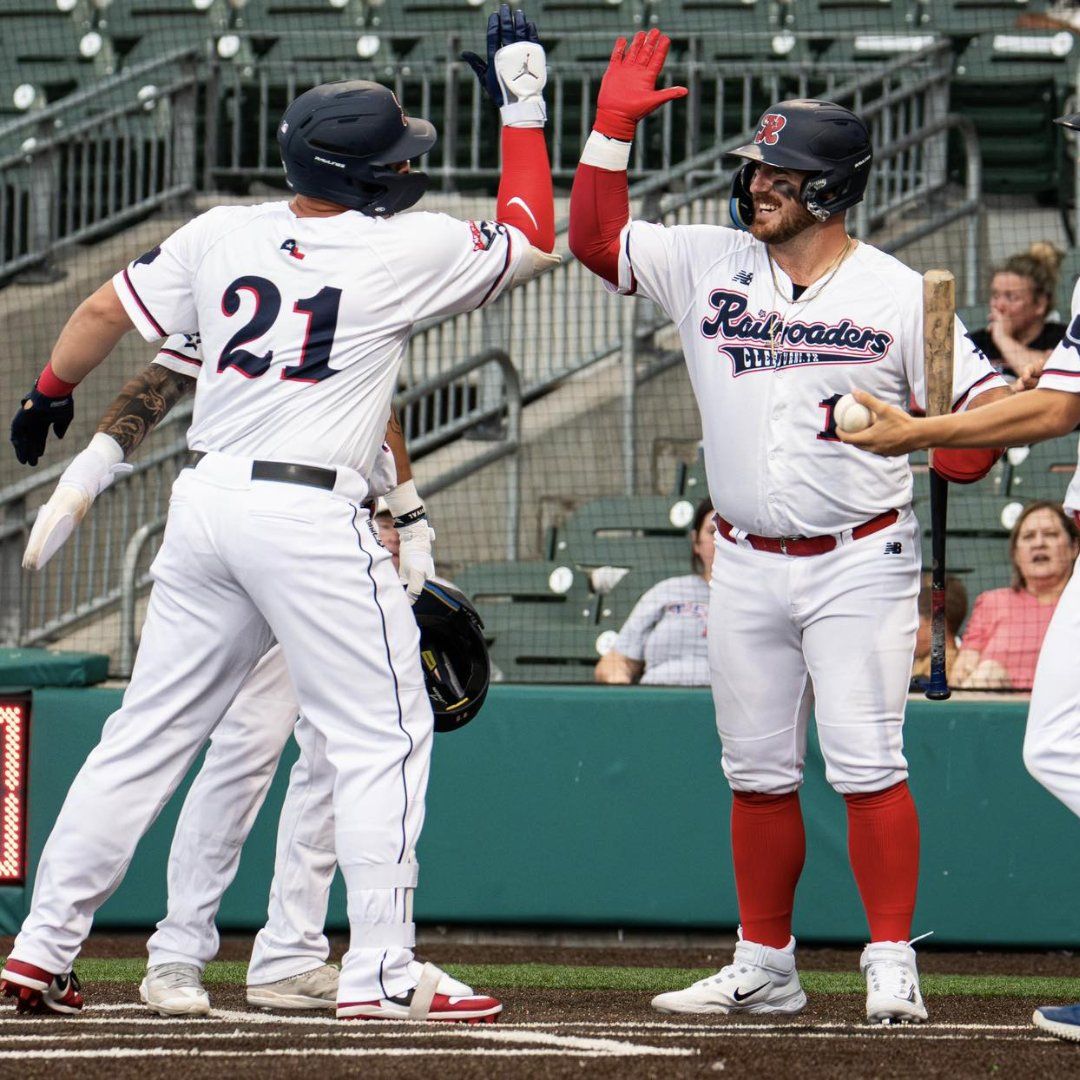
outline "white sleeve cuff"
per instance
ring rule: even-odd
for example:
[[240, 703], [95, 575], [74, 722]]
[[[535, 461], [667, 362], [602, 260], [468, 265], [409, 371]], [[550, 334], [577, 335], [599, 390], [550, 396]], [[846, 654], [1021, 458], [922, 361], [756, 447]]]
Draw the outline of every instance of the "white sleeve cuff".
[[161, 327], [136, 291], [130, 280], [128, 269], [126, 268], [114, 275], [112, 282], [115, 292], [133, 324], [143, 338], [150, 343], [167, 337], [165, 330]]
[[580, 159], [581, 163], [612, 171], [627, 171], [632, 143], [609, 138], [594, 130], [589, 136]]
[[503, 125], [508, 127], [531, 128], [543, 128], [546, 122], [546, 106], [542, 97], [534, 97], [500, 106], [500, 114]]

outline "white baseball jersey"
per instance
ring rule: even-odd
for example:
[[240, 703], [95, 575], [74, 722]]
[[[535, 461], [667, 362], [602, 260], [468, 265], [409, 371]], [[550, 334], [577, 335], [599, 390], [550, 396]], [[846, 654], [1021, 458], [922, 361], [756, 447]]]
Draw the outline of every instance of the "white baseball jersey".
[[[1038, 382], [1038, 388], [1080, 393], [1080, 280], [1077, 281], [1072, 297], [1070, 323], [1061, 341], [1049, 356]], [[1080, 462], [1071, 480], [1065, 498], [1064, 507], [1070, 511], [1080, 510]]]
[[352, 467], [367, 478], [384, 433], [399, 364], [412, 326], [423, 318], [471, 310], [498, 297], [529, 245], [523, 234], [501, 223], [461, 221], [442, 214], [419, 212], [379, 219], [351, 211], [332, 217], [296, 217], [284, 201], [251, 206], [219, 206], [192, 220], [113, 277], [113, 285], [139, 332], [151, 342], [175, 333], [200, 334], [204, 362], [199, 366], [189, 448], [239, 456]]
[[[170, 335], [161, 346], [152, 363], [195, 379], [203, 363], [200, 336], [197, 332], [190, 334], [180, 334]], [[396, 463], [389, 445], [383, 442], [367, 476], [369, 498], [381, 497], [397, 485]]]
[[[704, 452], [712, 499], [719, 514], [741, 530], [773, 537], [841, 533], [887, 510], [910, 505], [913, 481], [906, 457], [880, 458], [844, 445], [836, 437], [833, 409], [839, 397], [859, 387], [906, 409], [912, 397], [924, 404], [922, 277], [892, 257], [860, 242], [827, 283], [815, 282], [793, 303], [791, 279], [767, 257], [767, 247], [747, 233], [709, 225], [666, 227], [632, 220], [622, 232], [618, 292], [639, 294], [658, 303], [677, 325], [702, 419]], [[956, 321], [953, 409], [964, 408], [976, 394], [1004, 383]]]

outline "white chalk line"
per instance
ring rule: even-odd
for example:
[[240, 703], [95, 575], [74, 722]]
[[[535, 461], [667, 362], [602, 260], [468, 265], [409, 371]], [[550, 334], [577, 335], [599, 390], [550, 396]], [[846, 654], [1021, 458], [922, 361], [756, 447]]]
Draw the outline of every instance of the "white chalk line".
[[17, 1051], [0, 1051], [0, 1060], [83, 1059], [143, 1057], [225, 1058], [346, 1057], [409, 1057], [430, 1056], [507, 1057], [540, 1057], [601, 1058], [641, 1056], [689, 1057], [699, 1053], [694, 1049], [637, 1047], [631, 1048], [627, 1045], [616, 1054], [609, 1051], [560, 1048], [521, 1048], [497, 1049], [480, 1047], [470, 1048], [433, 1047], [429, 1048], [359, 1048], [291, 1048], [244, 1050], [203, 1050], [198, 1048], [118, 1047], [87, 1050], [48, 1049]]

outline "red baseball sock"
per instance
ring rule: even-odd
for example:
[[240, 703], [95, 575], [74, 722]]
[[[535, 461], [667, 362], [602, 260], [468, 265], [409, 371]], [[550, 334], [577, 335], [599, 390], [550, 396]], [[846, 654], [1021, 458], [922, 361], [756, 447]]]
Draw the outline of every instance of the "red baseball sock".
[[848, 813], [850, 861], [868, 919], [871, 941], [905, 941], [909, 939], [916, 898], [919, 862], [919, 825], [916, 809], [906, 780], [881, 791], [844, 795]]
[[795, 891], [805, 861], [805, 832], [797, 792], [775, 795], [741, 792], [733, 793], [732, 820], [732, 849], [737, 892], [744, 939], [776, 948], [785, 948], [790, 940]]

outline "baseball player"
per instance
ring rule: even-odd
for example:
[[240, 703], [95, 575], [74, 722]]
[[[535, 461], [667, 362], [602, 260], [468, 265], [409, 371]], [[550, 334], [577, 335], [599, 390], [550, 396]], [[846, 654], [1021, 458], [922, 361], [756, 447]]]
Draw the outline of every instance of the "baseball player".
[[[798, 1013], [806, 1002], [796, 969], [791, 910], [806, 848], [799, 802], [809, 716], [813, 706], [828, 780], [847, 803], [851, 863], [868, 919], [870, 940], [860, 959], [867, 982], [867, 1018], [880, 1022], [926, 1019], [910, 934], [918, 874], [918, 824], [902, 748], [902, 724], [917, 621], [920, 552], [908, 463], [857, 456], [837, 439], [832, 408], [855, 380], [897, 404], [923, 397], [921, 278], [896, 260], [847, 234], [844, 212], [864, 196], [872, 155], [868, 129], [850, 110], [820, 100], [781, 101], [762, 116], [752, 141], [734, 152], [744, 160], [733, 181], [732, 210], [738, 229], [698, 225], [667, 227], [630, 219], [626, 170], [636, 122], [685, 89], [655, 89], [669, 44], [657, 30], [617, 42], [599, 92], [595, 122], [573, 183], [570, 250], [621, 295], [641, 295], [659, 304], [677, 325], [702, 421], [704, 451], [717, 528], [708, 627], [709, 661], [724, 772], [733, 791], [732, 850], [742, 928], [733, 963], [710, 978], [652, 1000], [662, 1013]], [[958, 325], [954, 403], [959, 410], [1009, 392]], [[973, 475], [993, 463], [992, 451], [951, 464]]]
[[[1070, 322], [1062, 340], [1043, 363], [1024, 372], [1025, 384], [1035, 382], [1034, 387], [975, 413], [915, 420], [877, 394], [855, 391], [856, 398], [872, 410], [875, 422], [860, 434], [842, 434], [843, 441], [881, 455], [894, 456], [933, 446], [936, 460], [944, 451], [936, 448], [972, 448], [996, 445], [1022, 445], [1062, 436], [1080, 427], [1080, 280], [1072, 295]], [[1080, 816], [1080, 674], [1074, 653], [1080, 637], [1080, 574], [1074, 573], [1056, 607], [1038, 659], [1023, 748], [1024, 763], [1031, 775], [1073, 811]], [[1047, 1032], [1072, 1041], [1080, 1041], [1080, 1005], [1039, 1008], [1033, 1013], [1034, 1024]], [[1080, 463], [1065, 495], [1064, 508], [1080, 521]], [[1079, 113], [1058, 118], [1055, 123], [1080, 131]]]
[[[149, 341], [177, 333], [200, 333], [204, 358], [196, 386], [188, 465], [175, 482], [139, 652], [124, 701], [72, 785], [39, 864], [31, 908], [4, 968], [2, 989], [25, 1011], [78, 1012], [83, 1000], [70, 969], [97, 909], [123, 876], [134, 848], [273, 639], [280, 643], [303, 715], [323, 739], [334, 782], [334, 850], [346, 884], [351, 938], [339, 981], [337, 1013], [340, 1018], [489, 1020], [502, 1010], [495, 998], [446, 994], [433, 965], [414, 973], [411, 904], [433, 725], [408, 600], [363, 508], [408, 333], [418, 319], [480, 307], [552, 263], [553, 205], [543, 129], [545, 56], [523, 18], [504, 10], [489, 41], [489, 63], [507, 127], [497, 221], [468, 223], [432, 213], [398, 214], [421, 198], [427, 180], [407, 167], [436, 141], [431, 124], [405, 115], [391, 90], [360, 80], [320, 86], [301, 94], [287, 109], [277, 132], [292, 200], [255, 206], [219, 206], [192, 221], [108, 281], [75, 311], [11, 429], [17, 454], [38, 458], [49, 428], [71, 416], [71, 392], [133, 326]], [[428, 527], [422, 503], [396, 515], [403, 542]]]

